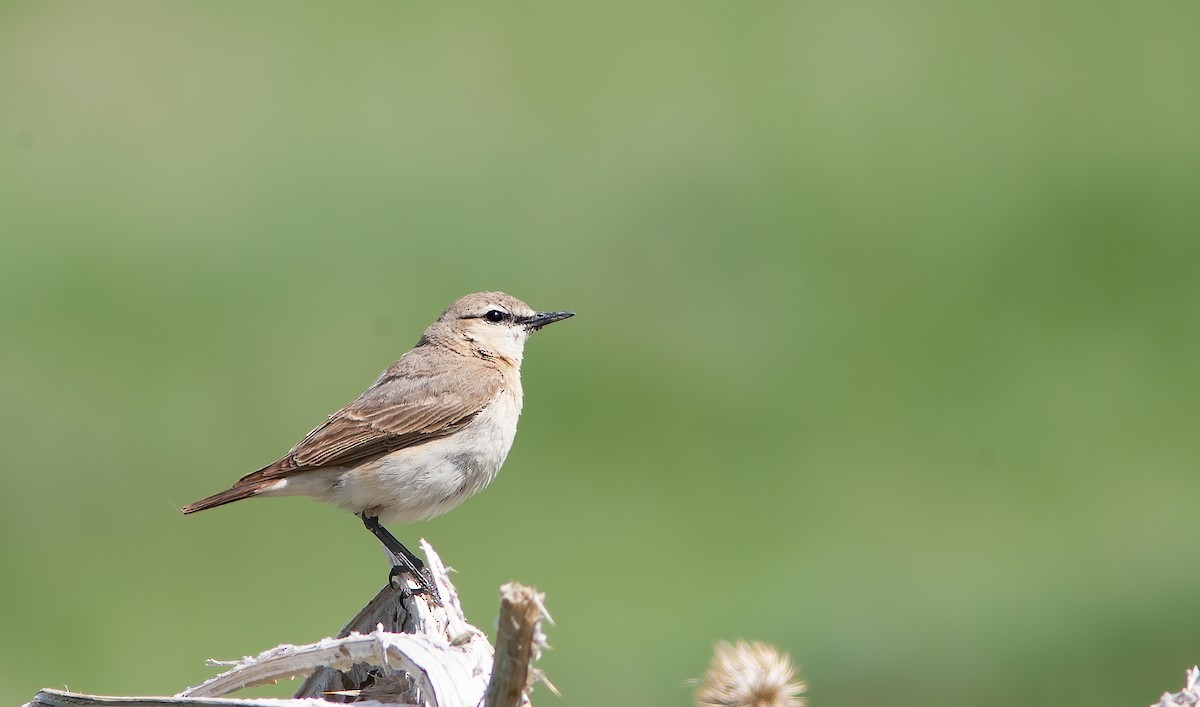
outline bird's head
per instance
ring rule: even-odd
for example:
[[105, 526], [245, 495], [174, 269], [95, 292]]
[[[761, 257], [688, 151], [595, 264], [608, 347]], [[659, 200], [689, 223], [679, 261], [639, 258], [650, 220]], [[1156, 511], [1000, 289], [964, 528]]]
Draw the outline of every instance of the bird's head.
[[458, 299], [426, 331], [422, 340], [447, 345], [457, 350], [469, 351], [477, 355], [508, 360], [512, 364], [519, 365], [522, 359], [524, 345], [529, 335], [544, 326], [574, 316], [570, 311], [537, 312], [522, 301], [503, 292], [493, 291], [469, 294]]

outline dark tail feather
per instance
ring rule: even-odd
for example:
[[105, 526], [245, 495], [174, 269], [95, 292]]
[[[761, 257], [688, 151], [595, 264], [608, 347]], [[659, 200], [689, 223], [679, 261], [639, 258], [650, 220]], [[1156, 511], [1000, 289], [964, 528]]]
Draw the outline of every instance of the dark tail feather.
[[189, 514], [241, 500], [255, 496], [263, 490], [265, 484], [257, 483], [239, 484], [219, 493], [184, 506], [181, 510], [183, 514]]

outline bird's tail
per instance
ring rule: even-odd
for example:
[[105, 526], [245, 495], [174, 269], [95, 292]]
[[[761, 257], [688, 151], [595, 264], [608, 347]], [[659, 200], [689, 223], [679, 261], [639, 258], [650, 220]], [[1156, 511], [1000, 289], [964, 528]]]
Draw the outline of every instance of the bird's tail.
[[266, 483], [260, 480], [247, 483], [239, 483], [226, 490], [184, 506], [181, 510], [183, 514], [189, 514], [234, 502], [255, 496], [262, 492], [266, 486], [271, 485], [270, 481]]

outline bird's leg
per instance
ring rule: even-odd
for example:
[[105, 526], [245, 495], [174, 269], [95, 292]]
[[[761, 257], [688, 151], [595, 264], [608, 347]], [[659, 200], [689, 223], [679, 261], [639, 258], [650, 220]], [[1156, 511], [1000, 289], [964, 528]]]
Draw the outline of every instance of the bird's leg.
[[403, 565], [407, 569], [414, 572], [419, 572], [424, 568], [424, 564], [415, 554], [410, 551], [384, 527], [379, 523], [378, 518], [361, 513], [360, 515], [366, 528], [370, 531], [380, 540], [394, 560], [393, 564]]
[[414, 577], [421, 586], [420, 590], [428, 594], [436, 600], [441, 601], [431, 576], [426, 569], [423, 562], [380, 524], [377, 517], [368, 515], [364, 512], [359, 514], [366, 528], [379, 539], [384, 546], [392, 560], [392, 566], [389, 576], [389, 584], [400, 574], [407, 573]]

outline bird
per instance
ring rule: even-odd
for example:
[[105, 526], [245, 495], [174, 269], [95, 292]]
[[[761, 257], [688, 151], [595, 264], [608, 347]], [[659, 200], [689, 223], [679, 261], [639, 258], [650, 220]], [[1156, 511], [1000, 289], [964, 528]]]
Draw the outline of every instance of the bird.
[[430, 577], [425, 573], [424, 564], [386, 529], [383, 523], [411, 523], [444, 514], [484, 488], [496, 477], [514, 441], [524, 398], [520, 373], [526, 340], [534, 331], [575, 315], [569, 311], [536, 311], [517, 298], [501, 291], [471, 293], [456, 300], [426, 329], [415, 346], [384, 371], [360, 396], [331, 415], [275, 461], [244, 476], [225, 490], [180, 508], [187, 515], [249, 498], [299, 495], [314, 498], [355, 514], [383, 544], [391, 560], [391, 582], [404, 573], [411, 574], [423, 590], [437, 597]]

